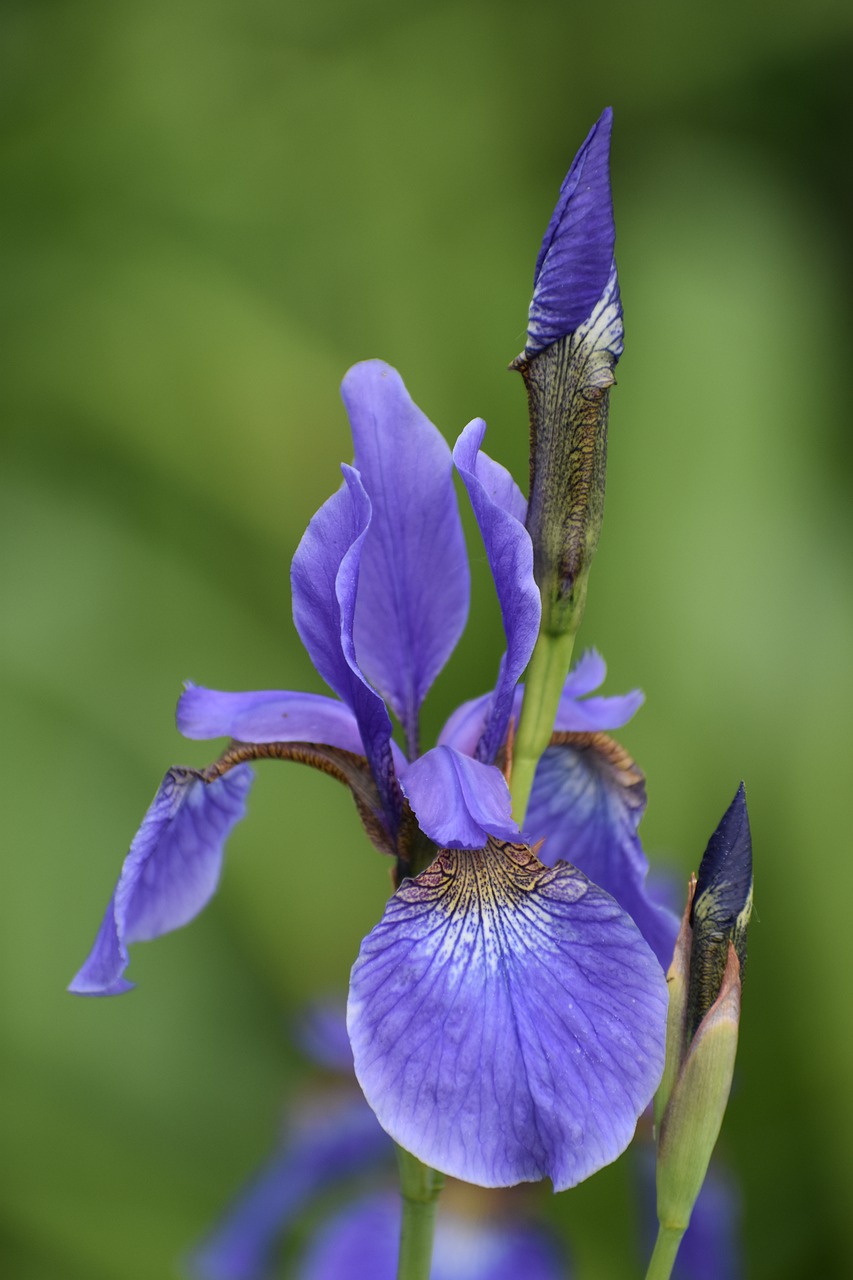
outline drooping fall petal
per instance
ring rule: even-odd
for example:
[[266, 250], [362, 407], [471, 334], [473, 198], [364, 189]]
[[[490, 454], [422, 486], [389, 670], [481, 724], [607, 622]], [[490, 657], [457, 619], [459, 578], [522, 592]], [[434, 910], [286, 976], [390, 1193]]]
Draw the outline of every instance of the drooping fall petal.
[[525, 828], [544, 842], [539, 855], [548, 866], [564, 859], [579, 867], [590, 879], [613, 896], [637, 924], [665, 971], [670, 962], [678, 926], [677, 918], [650, 893], [647, 886], [648, 863], [636, 832], [647, 802], [643, 775], [620, 745], [602, 734], [556, 734], [554, 744], [546, 750], [537, 768]]
[[357, 1078], [381, 1124], [399, 1144], [436, 1169], [483, 1186], [502, 1186], [549, 1176], [557, 1190], [572, 1186], [620, 1155], [662, 1075], [667, 990], [660, 966], [630, 919], [609, 896], [571, 866], [544, 867], [525, 846], [492, 842], [475, 852], [445, 851], [417, 879], [404, 881], [362, 947], [352, 973], [347, 1019]]
[[94, 995], [120, 994], [133, 987], [123, 976], [129, 960], [127, 946], [133, 942], [151, 940], [180, 927], [192, 920], [210, 900], [219, 882], [225, 841], [234, 825], [245, 815], [245, 798], [252, 781], [252, 769], [244, 765], [207, 785], [193, 771], [174, 767], [167, 772], [125, 858], [121, 874], [89, 956], [67, 989], [75, 994]]

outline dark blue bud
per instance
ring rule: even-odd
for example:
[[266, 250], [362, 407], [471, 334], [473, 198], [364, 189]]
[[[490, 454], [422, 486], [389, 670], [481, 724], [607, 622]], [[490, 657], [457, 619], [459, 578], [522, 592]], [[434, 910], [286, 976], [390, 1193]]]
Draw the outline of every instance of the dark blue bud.
[[727, 961], [729, 941], [734, 946], [742, 975], [746, 960], [747, 928], [751, 912], [753, 880], [751, 837], [744, 786], [742, 782], [734, 798], [710, 840], [700, 866], [690, 922], [693, 931], [688, 1002], [688, 1036], [692, 1036], [719, 993]]

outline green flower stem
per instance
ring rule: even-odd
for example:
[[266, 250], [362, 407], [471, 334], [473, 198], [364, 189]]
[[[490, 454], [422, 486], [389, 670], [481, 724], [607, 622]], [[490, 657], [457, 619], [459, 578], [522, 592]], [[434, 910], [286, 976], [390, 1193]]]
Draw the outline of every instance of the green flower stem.
[[651, 1258], [645, 1280], [669, 1280], [684, 1232], [684, 1228], [669, 1227], [661, 1224], [659, 1229], [653, 1254]]
[[575, 629], [558, 635], [540, 632], [525, 678], [525, 691], [518, 729], [513, 746], [510, 786], [514, 819], [520, 828], [523, 824], [538, 763], [550, 740], [562, 690], [570, 666], [576, 633]]
[[402, 1200], [402, 1224], [398, 1259], [397, 1280], [429, 1280], [433, 1247], [433, 1240], [439, 1196], [444, 1182], [444, 1175], [423, 1164], [410, 1153], [398, 1146], [397, 1150]]

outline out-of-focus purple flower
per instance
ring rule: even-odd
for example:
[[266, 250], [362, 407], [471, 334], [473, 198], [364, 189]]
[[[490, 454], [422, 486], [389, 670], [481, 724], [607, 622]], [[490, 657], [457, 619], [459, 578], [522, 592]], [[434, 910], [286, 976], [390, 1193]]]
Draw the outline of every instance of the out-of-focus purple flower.
[[194, 1280], [264, 1280], [272, 1274], [276, 1254], [283, 1236], [319, 1195], [337, 1182], [368, 1173], [371, 1168], [387, 1167], [392, 1153], [391, 1144], [362, 1097], [350, 1096], [327, 1100], [293, 1131], [286, 1133], [280, 1145], [234, 1201], [227, 1213], [188, 1258], [187, 1269]]
[[[681, 1241], [672, 1274], [672, 1280], [741, 1280], [744, 1270], [740, 1230], [740, 1198], [732, 1178], [721, 1164], [712, 1163], [693, 1209], [689, 1225]], [[656, 1235], [656, 1199], [654, 1154], [650, 1148], [640, 1147], [637, 1151], [638, 1180], [644, 1255], [649, 1257]]]
[[535, 267], [533, 296], [530, 306], [525, 357], [529, 360], [548, 346], [579, 329], [591, 316], [606, 293], [618, 309], [621, 330], [621, 314], [614, 260], [615, 230], [609, 165], [613, 110], [607, 107], [593, 127], [577, 154], [561, 187], [559, 198], [544, 236]]
[[[380, 1179], [383, 1189], [359, 1200], [320, 1224], [295, 1272], [297, 1280], [381, 1280], [395, 1277], [400, 1226], [400, 1197], [384, 1189], [394, 1168], [393, 1145], [360, 1095], [339, 1092], [316, 1095], [308, 1107], [301, 1103], [297, 1120], [288, 1125], [276, 1150], [235, 1199], [222, 1218], [186, 1259], [185, 1270], [195, 1280], [267, 1280], [274, 1274], [278, 1250], [302, 1217], [327, 1195], [352, 1180]], [[542, 1228], [505, 1216], [498, 1227], [479, 1217], [463, 1216], [452, 1209], [440, 1211], [431, 1280], [566, 1280], [565, 1265]], [[319, 1003], [309, 1008], [300, 1023], [296, 1039], [316, 1064], [329, 1069], [345, 1037], [344, 1013], [334, 1005]], [[340, 1073], [352, 1079], [352, 1067], [342, 1063]]]
[[349, 1076], [353, 1072], [352, 1051], [346, 1029], [345, 1001], [339, 1004], [326, 1001], [311, 1003], [292, 1029], [295, 1043], [312, 1063], [327, 1070]]
[[738, 1195], [733, 1185], [720, 1169], [711, 1167], [692, 1211], [690, 1224], [682, 1240], [672, 1275], [672, 1280], [739, 1280], [744, 1270], [738, 1229], [740, 1206]]
[[[567, 1267], [541, 1229], [514, 1223], [471, 1220], [446, 1209], [440, 1214], [435, 1233], [430, 1280], [570, 1280]], [[397, 1273], [397, 1254], [401, 1217], [400, 1198], [390, 1193], [380, 1193], [345, 1208], [318, 1233], [297, 1271], [298, 1280], [394, 1280]]]
[[[379, 848], [395, 856], [404, 880], [355, 962], [350, 989], [349, 1029], [358, 1080], [383, 1127], [402, 1145], [439, 1170], [487, 1186], [551, 1177], [558, 1188], [572, 1185], [621, 1153], [658, 1082], [662, 1065], [666, 992], [663, 974], [642, 933], [656, 946], [643, 898], [644, 861], [634, 834], [640, 808], [597, 732], [627, 720], [640, 700], [589, 698], [605, 673], [597, 654], [582, 660], [567, 682], [557, 728], [582, 737], [557, 743], [558, 761], [543, 761], [535, 837], [553, 845], [555, 865], [545, 866], [521, 840], [500, 763], [517, 705], [517, 685], [537, 639], [540, 611], [523, 497], [508, 472], [481, 452], [485, 425], [477, 419], [464, 429], [453, 452], [410, 398], [397, 372], [377, 360], [350, 369], [342, 387], [356, 445], [354, 466], [344, 466], [344, 484], [315, 514], [293, 560], [293, 618], [314, 665], [337, 698], [283, 691], [225, 693], [190, 685], [178, 704], [178, 726], [188, 738], [232, 737], [232, 746], [192, 784], [216, 789], [245, 760], [273, 756], [312, 764], [349, 785], [367, 830]], [[420, 704], [464, 627], [468, 604], [468, 568], [452, 477], [452, 459], [470, 496], [496, 586], [507, 640], [493, 691], [433, 749], [418, 755]], [[84, 965], [90, 990], [120, 991], [127, 957], [120, 937], [109, 964]], [[606, 892], [556, 856], [575, 848], [609, 880]], [[172, 841], [167, 832], [148, 850], [152, 887], [168, 896], [168, 883], [153, 873]], [[181, 839], [182, 857], [207, 865], [222, 848]], [[404, 732], [406, 753], [392, 740], [391, 708]], [[611, 895], [630, 899], [637, 923]], [[560, 803], [548, 803], [548, 788], [560, 790]], [[565, 806], [579, 807], [572, 823]]]

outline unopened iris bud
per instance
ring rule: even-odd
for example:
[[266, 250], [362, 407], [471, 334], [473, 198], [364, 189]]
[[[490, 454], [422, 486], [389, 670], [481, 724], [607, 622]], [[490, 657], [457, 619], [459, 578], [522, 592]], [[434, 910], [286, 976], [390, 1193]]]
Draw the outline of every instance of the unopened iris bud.
[[744, 786], [742, 782], [735, 798], [712, 836], [701, 862], [691, 914], [692, 936], [687, 1012], [687, 1035], [692, 1037], [719, 994], [728, 960], [729, 942], [735, 948], [742, 980], [746, 959], [747, 928], [752, 910], [752, 853], [751, 838]]
[[577, 154], [563, 185], [537, 259], [525, 350], [513, 364], [526, 381], [531, 427], [531, 479], [527, 525], [534, 545], [534, 570], [543, 603], [542, 630], [553, 635], [574, 633], [581, 622], [589, 567], [598, 542], [604, 503], [609, 388], [615, 381], [613, 370], [623, 348], [622, 311], [614, 258], [615, 232], [609, 170], [612, 110], [605, 110]]
[[665, 1071], [656, 1099], [658, 1216], [662, 1228], [657, 1248], [662, 1254], [670, 1247], [674, 1254], [704, 1180], [728, 1102], [736, 1056], [747, 929], [752, 903], [752, 849], [743, 783], [710, 840], [696, 880], [691, 879], [687, 905], [667, 980], [670, 994]]

